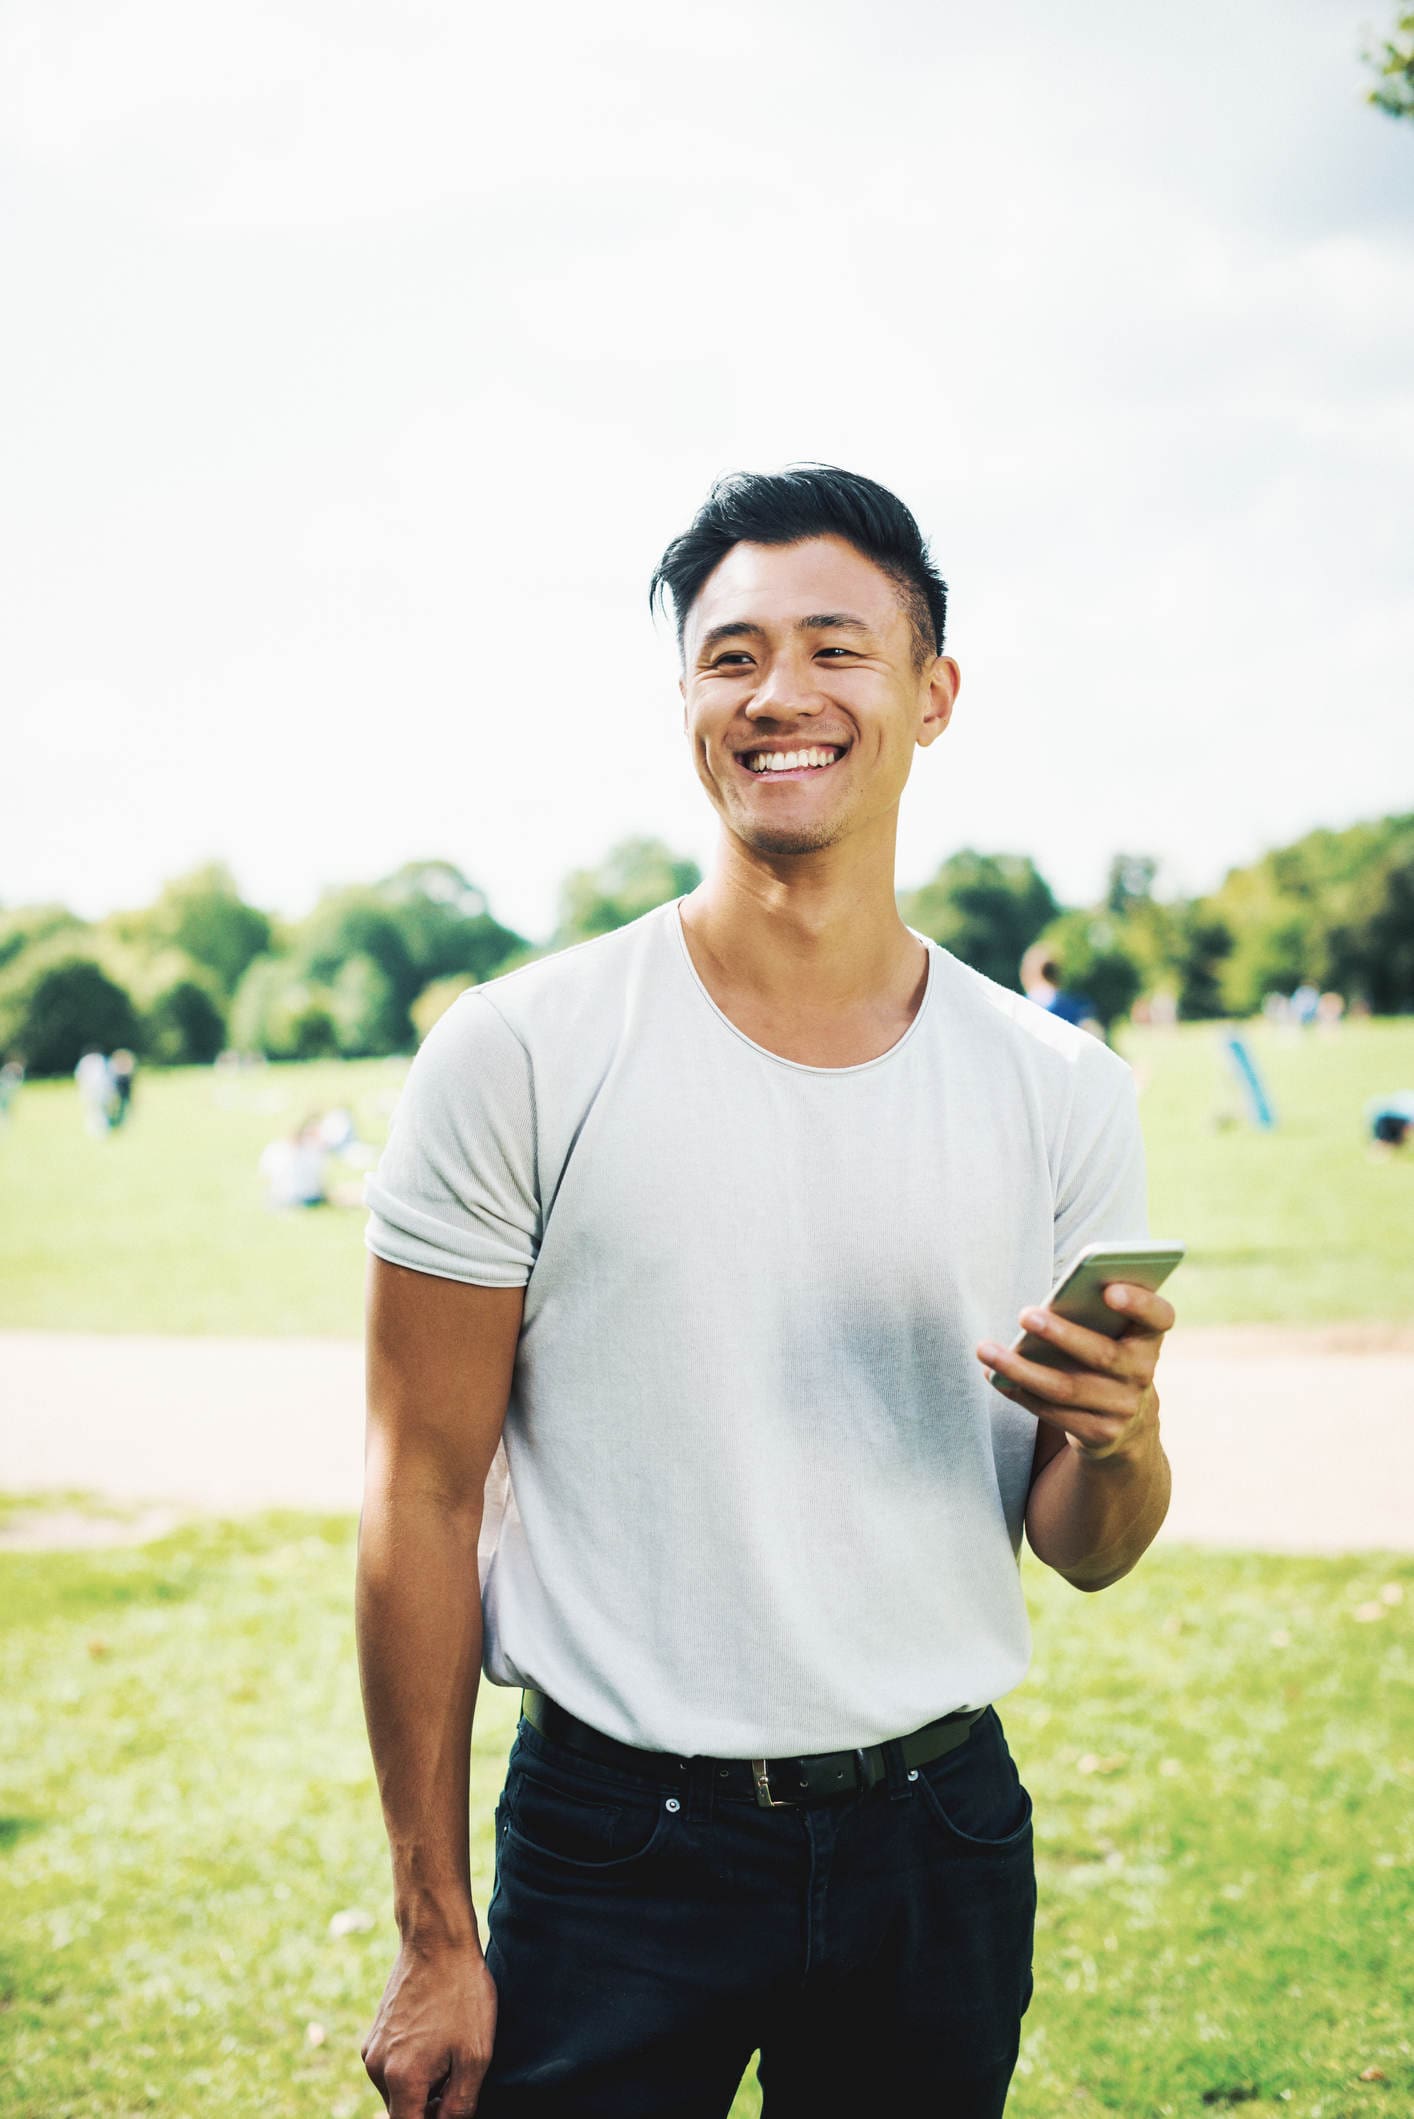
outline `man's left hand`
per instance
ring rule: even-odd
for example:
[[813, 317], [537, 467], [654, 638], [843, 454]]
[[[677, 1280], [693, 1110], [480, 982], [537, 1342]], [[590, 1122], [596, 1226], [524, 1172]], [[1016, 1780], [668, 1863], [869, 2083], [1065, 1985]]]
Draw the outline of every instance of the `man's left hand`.
[[1052, 1368], [988, 1341], [975, 1349], [995, 1389], [1065, 1435], [1069, 1445], [1088, 1459], [1098, 1460], [1131, 1453], [1148, 1445], [1156, 1432], [1159, 1403], [1153, 1377], [1164, 1336], [1175, 1322], [1175, 1310], [1162, 1296], [1134, 1284], [1112, 1283], [1105, 1290], [1105, 1302], [1125, 1319], [1125, 1331], [1115, 1339], [1072, 1323], [1047, 1308], [1026, 1309], [1020, 1315], [1021, 1328], [1065, 1354], [1073, 1367]]

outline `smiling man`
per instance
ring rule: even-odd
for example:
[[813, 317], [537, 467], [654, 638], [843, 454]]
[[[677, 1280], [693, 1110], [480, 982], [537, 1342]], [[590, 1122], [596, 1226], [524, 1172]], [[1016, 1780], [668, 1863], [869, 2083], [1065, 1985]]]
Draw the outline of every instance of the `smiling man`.
[[[1034, 1888], [1029, 1807], [992, 1704], [1020, 1681], [1029, 1657], [1019, 1540], [1081, 1588], [1100, 1589], [1130, 1569], [1161, 1524], [1169, 1493], [1152, 1375], [1171, 1307], [1139, 1288], [1109, 1291], [1126, 1324], [1117, 1343], [1036, 1309], [1061, 1262], [1086, 1243], [1144, 1234], [1143, 1160], [1128, 1070], [1095, 1040], [987, 981], [903, 926], [893, 894], [898, 804], [914, 760], [947, 729], [960, 678], [943, 645], [946, 593], [909, 510], [873, 481], [820, 465], [721, 481], [656, 572], [681, 639], [685, 735], [722, 829], [716, 868], [699, 890], [616, 933], [472, 991], [437, 1026], [419, 1056], [371, 1195], [368, 1472], [359, 1566], [359, 1646], [403, 1941], [364, 2055], [394, 2118], [723, 2119], [756, 2048], [768, 2119], [841, 2111], [979, 2119], [1002, 2112], [1030, 1990]], [[480, 1671], [524, 1690], [524, 1710], [497, 1818], [497, 1876], [484, 1951], [468, 1870], [468, 1743]], [[1063, 1371], [1004, 1351], [1019, 1318], [1071, 1357]]]

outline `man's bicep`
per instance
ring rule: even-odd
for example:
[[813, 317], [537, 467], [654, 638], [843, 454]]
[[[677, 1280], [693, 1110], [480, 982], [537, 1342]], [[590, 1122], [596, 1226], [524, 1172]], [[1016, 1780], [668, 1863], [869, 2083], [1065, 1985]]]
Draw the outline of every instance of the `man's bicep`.
[[366, 1299], [367, 1469], [370, 1482], [379, 1477], [423, 1485], [453, 1507], [479, 1502], [504, 1424], [524, 1302], [524, 1287], [488, 1287], [442, 1278], [390, 1263], [376, 1256], [370, 1257]]
[[1048, 1506], [1054, 1499], [1054, 1488], [1046, 1478], [1048, 1470], [1069, 1448], [1065, 1432], [1047, 1422], [1038, 1420], [1031, 1474], [1025, 1510], [1025, 1528], [1028, 1542], [1038, 1557], [1044, 1560], [1045, 1528]]
[[1062, 1430], [1047, 1422], [1038, 1420], [1036, 1430], [1032, 1464], [1028, 1488], [1028, 1501], [1034, 1493], [1040, 1477], [1050, 1462], [1068, 1447], [1066, 1436]]

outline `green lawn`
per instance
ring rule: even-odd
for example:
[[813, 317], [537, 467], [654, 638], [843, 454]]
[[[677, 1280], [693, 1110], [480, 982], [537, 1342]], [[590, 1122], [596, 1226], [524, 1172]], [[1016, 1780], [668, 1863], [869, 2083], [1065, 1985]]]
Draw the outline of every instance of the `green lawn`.
[[[266, 1211], [255, 1166], [263, 1145], [310, 1110], [343, 1101], [355, 1109], [364, 1138], [381, 1142], [404, 1062], [267, 1067], [230, 1084], [207, 1069], [143, 1075], [131, 1129], [101, 1142], [84, 1135], [72, 1083], [28, 1084], [0, 1140], [0, 1326], [183, 1333], [354, 1335], [358, 1329], [362, 1269], [361, 1214], [333, 1209], [283, 1217]], [[1130, 1034], [1125, 1048], [1141, 1072], [1155, 1231], [1185, 1237], [1192, 1251], [1172, 1289], [1185, 1323], [1407, 1319], [1414, 1313], [1414, 1151], [1379, 1164], [1368, 1157], [1361, 1114], [1370, 1096], [1414, 1086], [1414, 1020], [1347, 1023], [1333, 1035], [1251, 1031], [1282, 1121], [1273, 1135], [1218, 1123], [1231, 1099], [1217, 1032], [1209, 1026]]]
[[[391, 1957], [386, 1863], [356, 1693], [349, 1608], [353, 1536], [348, 1522], [286, 1517], [201, 1525], [148, 1548], [54, 1555], [1, 1554], [1, 1722], [0, 2114], [6, 2119], [105, 2119], [212, 2112], [222, 2119], [343, 2119], [379, 2111], [356, 2054]], [[1042, 1899], [1037, 1974], [1011, 2119], [1148, 2119], [1228, 2107], [1293, 2119], [1407, 2114], [1414, 2103], [1409, 1868], [1414, 1856], [1414, 1562], [1404, 1559], [1292, 1560], [1160, 1549], [1128, 1581], [1092, 1600], [1033, 1570], [1036, 1669], [1004, 1712], [1037, 1807]], [[489, 1881], [491, 1812], [515, 1702], [487, 1691], [474, 1774], [475, 1859], [483, 1902]], [[750, 2083], [737, 2101], [738, 2119], [758, 2109]]]
[[354, 1111], [361, 1138], [381, 1145], [407, 1062], [287, 1064], [254, 1070], [233, 1081], [208, 1068], [140, 1074], [133, 1117], [124, 1130], [97, 1141], [83, 1131], [76, 1088], [69, 1082], [27, 1083], [0, 1139], [0, 1327], [188, 1334], [353, 1336], [359, 1331], [363, 1262], [361, 1212], [334, 1208], [283, 1214], [269, 1211], [257, 1167], [263, 1147], [311, 1112], [344, 1103]]
[[1183, 1236], [1191, 1248], [1171, 1291], [1183, 1321], [1197, 1324], [1260, 1322], [1311, 1323], [1352, 1319], [1414, 1320], [1414, 1147], [1383, 1161], [1371, 1159], [1365, 1134], [1364, 1107], [1373, 1096], [1414, 1090], [1414, 1019], [1345, 1023], [1333, 1034], [1246, 1029], [1276, 1109], [1279, 1125], [1270, 1134], [1220, 1120], [1237, 1106], [1217, 1029], [1195, 1024], [1175, 1034], [1131, 1033], [1124, 1046], [1139, 1075], [1150, 1168], [1151, 1218], [1155, 1234]]

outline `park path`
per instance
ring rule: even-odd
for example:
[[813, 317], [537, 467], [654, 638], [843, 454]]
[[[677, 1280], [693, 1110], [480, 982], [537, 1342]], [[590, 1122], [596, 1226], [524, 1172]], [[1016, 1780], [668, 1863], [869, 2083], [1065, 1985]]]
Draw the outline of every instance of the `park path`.
[[[0, 1492], [80, 1490], [126, 1504], [155, 1504], [154, 1527], [173, 1509], [236, 1511], [279, 1506], [340, 1511], [357, 1509], [361, 1475], [362, 1357], [355, 1343], [321, 1340], [194, 1339], [16, 1332], [0, 1334]], [[1351, 1327], [1311, 1331], [1255, 1327], [1176, 1334], [1161, 1369], [1164, 1435], [1174, 1469], [1174, 1502], [1164, 1536], [1217, 1545], [1295, 1552], [1414, 1548], [1414, 1329]]]

